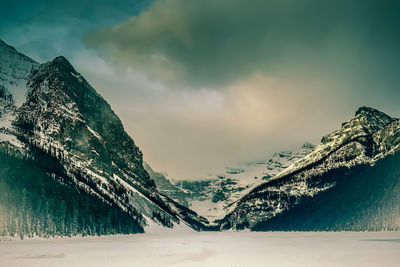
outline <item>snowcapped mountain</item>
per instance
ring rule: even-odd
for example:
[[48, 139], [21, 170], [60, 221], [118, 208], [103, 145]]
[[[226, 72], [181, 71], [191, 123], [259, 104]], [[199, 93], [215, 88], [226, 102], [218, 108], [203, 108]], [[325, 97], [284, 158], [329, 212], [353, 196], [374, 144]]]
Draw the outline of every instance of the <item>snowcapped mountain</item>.
[[93, 235], [143, 232], [151, 225], [157, 224], [168, 228], [183, 224], [196, 230], [250, 229], [262, 231], [269, 230], [400, 230], [400, 121], [372, 108], [361, 107], [350, 120], [342, 124], [341, 128], [323, 137], [317, 147], [307, 143], [295, 151], [277, 153], [265, 161], [249, 163], [227, 168], [225, 172], [203, 180], [183, 180], [175, 184], [143, 162], [142, 153], [124, 129], [122, 123], [110, 106], [63, 56], [41, 65], [0, 40], [0, 235], [34, 236]]
[[17, 107], [21, 106], [25, 99], [27, 88], [28, 76], [33, 68], [38, 67], [39, 63], [20, 53], [13, 47], [8, 45], [0, 39], [0, 63], [0, 98], [6, 99], [11, 98]]
[[249, 193], [233, 204], [234, 209], [219, 222], [224, 230], [232, 228], [238, 229], [247, 228], [255, 230], [365, 230], [400, 229], [400, 199], [398, 192], [400, 185], [399, 155], [400, 139], [400, 120], [391, 117], [373, 108], [361, 107], [349, 121], [342, 124], [341, 128], [323, 137], [320, 144], [309, 154], [281, 172], [271, 179], [253, 189]]
[[[183, 222], [198, 230], [206, 227], [207, 221], [159, 192], [154, 181], [143, 167], [142, 153], [131, 138], [125, 131], [121, 122], [109, 105], [72, 66], [64, 57], [58, 57], [48, 63], [40, 64], [23, 55], [2, 41], [0, 41], [0, 154], [5, 160], [22, 166], [33, 166], [40, 174], [44, 183], [59, 183], [80, 192], [79, 199], [84, 195], [92, 202], [97, 201], [106, 214], [104, 218], [95, 214], [85, 217], [82, 207], [76, 207], [73, 201], [65, 200], [65, 210], [77, 208], [76, 220], [81, 220], [82, 229], [73, 233], [92, 233], [94, 228], [107, 232], [123, 232], [130, 231], [117, 226], [119, 218], [131, 218], [135, 225], [131, 232], [140, 232], [151, 220], [168, 227], [172, 227]], [[62, 228], [71, 223], [64, 221], [67, 211], [58, 217], [48, 212], [45, 222], [43, 218], [32, 219], [32, 224], [39, 225], [46, 223], [53, 224], [55, 231], [62, 236]], [[27, 173], [15, 173], [9, 167], [1, 174], [2, 182], [6, 188], [15, 187], [7, 178], [14, 176], [13, 182], [25, 181], [17, 186], [26, 191], [31, 189], [25, 184], [33, 181], [23, 180]], [[15, 231], [9, 221], [22, 220], [35, 214], [23, 214], [11, 219], [14, 202], [9, 197], [1, 207], [10, 213], [3, 220], [3, 230]], [[40, 203], [52, 200], [45, 193], [40, 200], [31, 200]], [[113, 222], [108, 207], [113, 213]], [[21, 199], [30, 193], [24, 193]], [[55, 205], [49, 202], [48, 206]]]
[[234, 167], [227, 167], [225, 173], [216, 174], [204, 180], [182, 180], [175, 183], [176, 186], [187, 194], [182, 197], [186, 197], [189, 207], [211, 221], [222, 219], [231, 208], [233, 203], [251, 191], [255, 187], [268, 180], [311, 152], [314, 148], [313, 144], [305, 143], [298, 149], [294, 151], [288, 151], [275, 153], [269, 160], [240, 164]]
[[28, 89], [27, 87], [28, 77], [33, 68], [37, 67], [40, 64], [20, 53], [14, 48], [8, 45], [0, 39], [0, 119], [0, 140], [7, 140], [14, 145], [21, 146], [15, 135], [11, 134], [11, 122], [15, 119], [17, 107], [21, 106], [24, 101]]

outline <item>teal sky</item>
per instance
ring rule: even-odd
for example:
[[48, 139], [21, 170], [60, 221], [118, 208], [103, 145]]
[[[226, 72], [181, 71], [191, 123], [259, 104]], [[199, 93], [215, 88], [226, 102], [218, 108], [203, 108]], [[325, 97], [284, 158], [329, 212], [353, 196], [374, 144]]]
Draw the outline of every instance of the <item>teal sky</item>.
[[400, 26], [398, 13], [400, 2], [392, 0], [342, 0], [330, 1], [308, 0], [267, 0], [263, 1], [225, 0], [87, 1], [13, 1], [2, 1], [0, 12], [0, 38], [42, 63], [59, 55], [65, 55], [71, 62], [108, 101], [124, 122], [127, 130], [143, 151], [146, 160], [157, 170], [168, 172], [175, 178], [203, 175], [235, 162], [262, 159], [279, 150], [291, 149], [306, 141], [318, 143], [322, 135], [339, 127], [341, 122], [348, 119], [360, 105], [372, 106], [394, 116], [400, 116], [400, 93], [398, 73], [400, 68]]

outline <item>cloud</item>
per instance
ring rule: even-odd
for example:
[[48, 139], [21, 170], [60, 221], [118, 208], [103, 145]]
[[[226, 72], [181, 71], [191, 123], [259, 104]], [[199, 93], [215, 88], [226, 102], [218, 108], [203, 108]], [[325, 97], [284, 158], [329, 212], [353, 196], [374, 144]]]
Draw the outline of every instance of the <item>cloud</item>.
[[[172, 178], [205, 177], [208, 173], [224, 171], [224, 167], [239, 162], [247, 162], [255, 160], [264, 160], [273, 152], [295, 148], [306, 141], [318, 142], [322, 135], [341, 124], [331, 120], [340, 116], [339, 122], [348, 115], [344, 112], [337, 112], [331, 107], [327, 107], [316, 114], [314, 108], [321, 106], [313, 100], [324, 97], [314, 89], [312, 94], [299, 94], [295, 91], [306, 89], [296, 84], [278, 79], [269, 78], [257, 74], [222, 90], [209, 89], [189, 90], [173, 90], [161, 83], [155, 82], [131, 70], [124, 72], [112, 70], [100, 60], [94, 62], [83, 55], [77, 55], [77, 63], [85, 70], [86, 76], [109, 102], [122, 120], [128, 132], [143, 151], [145, 160], [158, 170], [168, 172]], [[340, 96], [330, 95], [331, 100], [338, 101]], [[93, 74], [87, 73], [90, 69], [96, 70]], [[333, 86], [325, 81], [325, 86]], [[315, 84], [315, 89], [321, 85]]]
[[[143, 151], [145, 159], [157, 170], [168, 172], [174, 178], [204, 177], [207, 173], [223, 171], [225, 166], [239, 162], [245, 162], [267, 158], [273, 152], [294, 148], [306, 141], [317, 142], [326, 129], [321, 129], [321, 123], [330, 114], [334, 114], [333, 110], [328, 108], [319, 112], [320, 117], [313, 115], [313, 97], [320, 99], [322, 95], [316, 90], [321, 84], [314, 84], [312, 94], [296, 94], [297, 90], [305, 90], [298, 84], [257, 74], [221, 90], [203, 88], [198, 90], [173, 90], [164, 84], [148, 79], [146, 75], [130, 70], [123, 71], [112, 68], [107, 62], [97, 57], [93, 51], [82, 51], [70, 59], [77, 68], [105, 98], [123, 121], [126, 129]], [[328, 129], [334, 129], [337, 125], [333, 122]], [[339, 100], [339, 96], [331, 95], [331, 99]], [[334, 86], [325, 81], [324, 86]]]
[[66, 56], [71, 62], [106, 99], [123, 121], [126, 129], [143, 151], [145, 159], [157, 170], [169, 172], [173, 178], [186, 178], [220, 170], [235, 162], [265, 159], [274, 152], [294, 148], [306, 141], [317, 143], [323, 135], [335, 129], [361, 105], [370, 105], [395, 116], [400, 114], [398, 102], [400, 95], [398, 73], [400, 66], [400, 41], [398, 19], [399, 2], [392, 0], [341, 0], [331, 1], [309, 0], [155, 0], [132, 1], [128, 0], [108, 1], [104, 0], [62, 1], [38, 0], [33, 6], [28, 0], [6, 1], [0, 12], [0, 36], [21, 51], [43, 62], [60, 55]]
[[[317, 143], [324, 134], [335, 129], [361, 105], [370, 105], [394, 115], [399, 113], [397, 100], [400, 96], [397, 71], [400, 67], [400, 42], [397, 19], [400, 2], [395, 1], [351, 0], [324, 1], [316, 0], [266, 0], [262, 1], [228, 0], [204, 0], [200, 1], [180, 0], [157, 0], [145, 10], [121, 23], [91, 31], [83, 39], [86, 45], [114, 67], [143, 75], [143, 86], [137, 86], [138, 79], [127, 81], [123, 96], [134, 104], [118, 105], [118, 112], [127, 123], [128, 129], [144, 150], [144, 155], [156, 169], [168, 171], [176, 177], [211, 172], [234, 162], [264, 159], [273, 152], [293, 148], [305, 141]], [[158, 90], [154, 90], [151, 84], [159, 84]]]
[[[320, 74], [322, 70], [339, 73], [343, 68], [358, 74], [369, 70], [365, 65], [373, 62], [394, 64], [392, 60], [387, 57], [388, 53], [394, 53], [398, 59], [399, 53], [394, 45], [399, 45], [397, 19], [398, 1], [374, 1], [370, 0], [346, 1], [342, 0], [332, 1], [307, 0], [303, 1], [285, 0], [248, 1], [242, 0], [206, 0], [198, 1], [176, 0], [158, 0], [146, 10], [122, 23], [111, 27], [105, 27], [87, 34], [84, 40], [87, 46], [98, 50], [102, 56], [119, 64], [125, 64], [162, 80], [199, 88], [206, 87], [222, 87], [253, 75], [257, 72], [276, 75], [283, 72], [299, 75]], [[385, 52], [379, 51], [380, 55], [376, 55], [377, 49], [389, 49]]]

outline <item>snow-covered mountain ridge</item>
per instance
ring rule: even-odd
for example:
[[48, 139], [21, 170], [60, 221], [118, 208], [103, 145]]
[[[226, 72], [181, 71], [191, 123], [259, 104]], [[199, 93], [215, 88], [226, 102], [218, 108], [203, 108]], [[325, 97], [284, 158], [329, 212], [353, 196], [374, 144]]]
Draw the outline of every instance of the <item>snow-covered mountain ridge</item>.
[[[198, 230], [206, 227], [207, 221], [188, 209], [159, 193], [154, 182], [143, 167], [142, 153], [131, 138], [124, 130], [122, 123], [108, 104], [73, 67], [64, 57], [58, 57], [51, 61], [43, 64], [38, 64], [1, 41], [0, 46], [0, 59], [2, 90], [0, 102], [0, 144], [1, 152], [5, 156], [29, 159], [59, 182], [74, 187], [108, 205], [117, 207], [123, 212], [128, 214], [144, 228], [150, 219], [167, 227], [183, 223]], [[49, 165], [40, 163], [46, 160], [50, 161]], [[24, 100], [20, 101], [20, 95], [24, 96]]]
[[0, 234], [41, 235], [73, 235], [129, 233], [144, 232], [151, 224], [166, 227], [184, 226], [199, 230], [249, 229], [258, 230], [400, 230], [400, 121], [370, 107], [361, 107], [350, 120], [342, 124], [341, 128], [323, 137], [317, 147], [307, 143], [295, 151], [276, 153], [268, 160], [229, 167], [224, 172], [200, 181], [183, 180], [175, 184], [143, 162], [143, 155], [131, 137], [125, 132], [123, 124], [108, 104], [73, 66], [62, 56], [43, 64], [36, 62], [0, 40]]
[[198, 180], [179, 180], [174, 185], [186, 193], [186, 199], [191, 209], [212, 221], [223, 218], [232, 208], [231, 204], [238, 200], [249, 192], [255, 187], [270, 179], [294, 163], [308, 154], [315, 148], [311, 143], [305, 143], [299, 148], [293, 151], [285, 151], [273, 154], [271, 158], [266, 160], [241, 164], [231, 167], [227, 167], [225, 172], [210, 176], [206, 179]]
[[14, 47], [10, 46], [0, 39], [0, 63], [0, 98], [4, 98], [6, 96], [15, 103], [15, 105], [19, 107], [24, 102], [27, 89], [26, 85], [27, 83], [28, 77], [32, 69], [38, 67], [39, 63], [17, 51]]
[[[235, 203], [233, 211], [225, 216], [220, 222], [223, 228], [252, 228], [261, 222], [266, 222], [281, 214], [289, 211], [306, 200], [313, 198], [324, 192], [335, 190], [337, 186], [341, 185], [346, 176], [354, 177], [365, 168], [372, 168], [379, 161], [398, 152], [400, 145], [400, 121], [372, 108], [361, 107], [349, 121], [342, 124], [341, 128], [323, 137], [320, 144], [309, 154], [268, 181], [255, 188], [248, 194]], [[400, 225], [395, 223], [392, 227], [396, 228]], [[388, 169], [386, 173], [390, 174], [392, 170]], [[397, 202], [396, 212], [399, 207]], [[392, 179], [398, 179], [397, 175]]]

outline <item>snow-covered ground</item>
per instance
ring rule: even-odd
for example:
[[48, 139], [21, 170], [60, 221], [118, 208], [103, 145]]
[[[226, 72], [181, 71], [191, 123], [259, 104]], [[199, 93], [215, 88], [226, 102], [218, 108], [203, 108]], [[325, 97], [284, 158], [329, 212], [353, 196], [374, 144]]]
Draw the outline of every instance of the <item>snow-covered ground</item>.
[[167, 232], [161, 233], [120, 236], [88, 237], [82, 238], [34, 239], [8, 241], [4, 240], [0, 242], [0, 266], [94, 266], [98, 267], [107, 266], [234, 266], [384, 266], [399, 266], [400, 258], [400, 232], [379, 232], [347, 233], [299, 232], [295, 233], [207, 232], [200, 233], [192, 232]]

